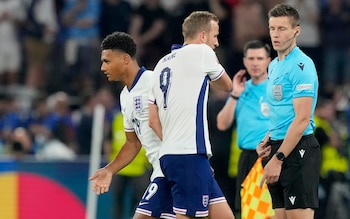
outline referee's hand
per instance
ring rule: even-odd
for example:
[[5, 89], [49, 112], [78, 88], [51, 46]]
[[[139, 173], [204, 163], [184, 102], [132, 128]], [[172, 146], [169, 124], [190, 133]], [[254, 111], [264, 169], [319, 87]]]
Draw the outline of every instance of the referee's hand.
[[261, 157], [263, 159], [269, 158], [270, 156], [271, 150], [271, 146], [268, 141], [264, 142], [266, 141], [261, 141], [258, 145], [256, 149], [256, 151], [259, 157]]
[[282, 166], [283, 161], [278, 160], [276, 156], [272, 156], [272, 157], [266, 165], [265, 165], [264, 169], [264, 173], [262, 178], [260, 182], [260, 188], [262, 188], [264, 183], [268, 184], [272, 184], [278, 181], [281, 172]]

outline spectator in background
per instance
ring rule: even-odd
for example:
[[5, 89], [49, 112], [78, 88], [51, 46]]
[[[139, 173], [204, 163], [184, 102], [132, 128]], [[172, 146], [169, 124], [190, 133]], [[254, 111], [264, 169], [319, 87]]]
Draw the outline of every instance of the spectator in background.
[[16, 128], [25, 126], [25, 118], [23, 118], [23, 112], [21, 112], [19, 107], [18, 106], [16, 99], [8, 94], [4, 93], [0, 93], [0, 152], [2, 147], [3, 150], [5, 146], [8, 142], [9, 142], [11, 134]]
[[83, 92], [82, 97], [82, 103], [79, 109], [74, 112], [74, 118], [78, 117], [75, 122], [76, 123], [77, 137], [77, 145], [78, 143], [77, 153], [83, 155], [90, 155], [91, 149], [92, 134], [93, 124], [93, 120], [94, 110], [97, 103], [97, 99], [96, 96], [93, 91], [88, 90], [88, 91]]
[[29, 132], [32, 136], [33, 140], [33, 148], [35, 153], [39, 152], [44, 146], [44, 145], [51, 137], [51, 132], [47, 123], [48, 123], [48, 118], [50, 114], [50, 111], [47, 105], [47, 100], [46, 96], [41, 96], [34, 99], [27, 123], [26, 127], [27, 127]]
[[131, 4], [127, 1], [123, 0], [102, 0], [101, 3], [101, 11], [99, 20], [100, 24], [100, 38], [103, 39], [109, 34], [113, 33], [115, 31], [128, 32], [129, 30], [130, 21], [132, 16], [132, 8]]
[[77, 149], [76, 136], [76, 129], [74, 121], [72, 117], [72, 112], [70, 106], [70, 97], [67, 93], [60, 91], [62, 92], [57, 92], [53, 94], [48, 97], [47, 102], [50, 113], [48, 116], [46, 124], [51, 133], [51, 138], [59, 141], [63, 143], [67, 147], [74, 151], [78, 150]]
[[57, 21], [57, 17], [54, 2], [53, 0], [23, 0], [26, 17], [22, 25], [26, 67], [26, 85], [30, 88], [37, 90], [42, 90], [46, 88], [47, 72], [47, 65], [50, 60], [51, 50], [52, 44], [54, 41], [58, 26]]
[[20, 67], [22, 63], [22, 58], [21, 47], [18, 36], [19, 32], [18, 23], [22, 21], [24, 17], [22, 12], [20, 14], [21, 8], [21, 0], [0, 0], [0, 86], [7, 86], [16, 85], [20, 82], [19, 79], [19, 73]]
[[6, 115], [7, 111], [7, 97], [5, 94], [1, 93], [0, 94], [0, 154], [4, 153], [4, 151], [6, 144], [6, 138], [8, 135], [8, 131], [6, 131], [5, 126], [4, 119]]
[[65, 38], [65, 48], [64, 55], [66, 64], [68, 67], [68, 73], [66, 81], [69, 88], [66, 92], [70, 93], [72, 95], [76, 95], [85, 88], [95, 87], [96, 77], [100, 78], [99, 64], [98, 60], [99, 54], [99, 47], [100, 41], [99, 34], [100, 0], [66, 0], [62, 12], [61, 22], [64, 28]]
[[323, 49], [323, 69], [321, 77], [323, 80], [323, 84], [327, 93], [332, 93], [336, 86], [340, 84], [347, 86], [348, 92], [350, 88], [350, 40], [350, 7], [342, 0], [330, 0], [324, 4], [321, 10], [321, 21], [320, 25], [322, 33]]
[[320, 97], [315, 111], [315, 136], [319, 142], [321, 147], [321, 155], [320, 186], [320, 206], [316, 213], [316, 219], [325, 219], [333, 217], [338, 219], [347, 218], [346, 208], [346, 203], [344, 200], [350, 198], [346, 196], [348, 191], [344, 191], [340, 194], [336, 192], [340, 185], [346, 183], [346, 175], [348, 171], [347, 142], [348, 135], [346, 131], [346, 126], [340, 122], [338, 118], [334, 101], [328, 98]]
[[167, 21], [168, 17], [167, 13], [160, 3], [160, 0], [143, 0], [141, 4], [135, 11], [132, 17], [131, 22], [129, 33], [135, 40], [138, 46], [138, 57], [141, 63], [148, 69], [153, 69], [159, 58], [165, 54], [169, 49], [169, 44], [165, 38], [164, 35], [167, 25]]
[[[115, 114], [119, 112], [120, 112], [120, 110], [119, 95], [122, 87], [120, 82], [116, 82], [114, 86], [114, 90], [109, 86], [104, 86], [99, 89], [96, 94], [96, 99], [97, 103], [102, 104], [102, 105], [105, 109], [105, 118], [103, 130], [104, 130], [104, 138], [105, 140], [111, 137], [111, 126], [113, 122]], [[116, 90], [116, 92], [112, 91]], [[108, 146], [107, 144], [107, 148], [108, 150]]]
[[[100, 152], [108, 157], [111, 153], [111, 140], [113, 133], [111, 129], [112, 124], [114, 120], [116, 114], [120, 112], [119, 102], [117, 100], [117, 95], [119, 95], [119, 91], [117, 91], [115, 96], [109, 86], [103, 86], [96, 91], [92, 89], [87, 90], [83, 91], [80, 95], [82, 98], [82, 103], [78, 109], [73, 112], [74, 122], [76, 126], [77, 136], [77, 142], [78, 144], [77, 153], [83, 155], [90, 155], [91, 150], [91, 146], [93, 123], [93, 119], [95, 107], [99, 104], [103, 106], [105, 111], [104, 115], [103, 132], [103, 150]], [[117, 83], [117, 90], [119, 89]]]
[[53, 94], [48, 97], [45, 105], [43, 99], [37, 104], [37, 113], [42, 114], [36, 118], [37, 120], [34, 118], [29, 126], [31, 131], [36, 134], [35, 139], [40, 141], [37, 142], [39, 147], [36, 150], [36, 155], [38, 159], [56, 160], [57, 159], [71, 160], [75, 158], [77, 148], [76, 137], [76, 132], [70, 107], [70, 97], [66, 93], [61, 91]]
[[266, 12], [264, 6], [260, 1], [254, 0], [240, 0], [238, 4], [234, 7], [232, 17], [233, 32], [232, 39], [232, 49], [233, 51], [232, 56], [228, 59], [232, 61], [228, 63], [229, 67], [234, 73], [240, 69], [244, 68], [243, 64], [239, 61], [243, 56], [242, 52], [244, 47], [245, 43], [251, 40], [260, 40], [264, 42], [267, 41], [268, 35], [268, 27], [267, 23]]
[[[81, 106], [73, 112], [74, 122], [76, 125], [77, 137], [77, 141], [78, 145], [77, 152], [84, 155], [89, 155], [91, 151], [91, 146], [93, 123], [93, 118], [95, 107], [100, 103], [104, 108], [105, 112], [104, 116], [105, 116], [103, 127], [103, 145], [104, 145], [102, 153], [108, 155], [111, 153], [110, 148], [110, 139], [113, 134], [111, 127], [116, 114], [120, 112], [119, 105], [116, 96], [112, 91], [109, 86], [104, 86], [96, 91], [92, 89], [86, 90], [81, 92], [82, 102]], [[119, 94], [118, 90], [115, 94]], [[117, 84], [117, 90], [119, 89], [118, 86]]]
[[17, 160], [21, 160], [25, 155], [29, 155], [34, 153], [33, 148], [32, 136], [30, 134], [26, 129], [22, 127], [17, 127], [19, 128], [14, 129], [11, 135], [9, 140], [8, 145], [9, 154], [13, 156], [13, 158]]

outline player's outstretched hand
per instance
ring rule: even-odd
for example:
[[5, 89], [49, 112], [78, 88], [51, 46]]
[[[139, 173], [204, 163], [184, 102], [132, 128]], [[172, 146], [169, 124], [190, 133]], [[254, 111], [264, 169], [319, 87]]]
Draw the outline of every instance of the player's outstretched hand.
[[96, 192], [97, 195], [102, 194], [109, 191], [109, 188], [112, 180], [113, 174], [113, 173], [104, 168], [102, 168], [98, 170], [88, 179], [93, 181], [92, 190]]

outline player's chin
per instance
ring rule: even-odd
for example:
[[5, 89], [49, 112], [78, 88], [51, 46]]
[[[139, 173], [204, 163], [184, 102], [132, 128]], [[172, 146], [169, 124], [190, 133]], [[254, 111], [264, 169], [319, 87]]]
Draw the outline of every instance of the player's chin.
[[107, 80], [110, 82], [115, 81], [114, 79], [113, 81], [113, 78], [109, 76], [107, 76]]
[[280, 49], [282, 44], [278, 42], [274, 42], [273, 44], [272, 42], [272, 46], [274, 50], [279, 50]]
[[277, 46], [273, 46], [273, 48], [275, 51], [279, 51], [280, 49], [281, 48]]
[[261, 75], [263, 71], [262, 71], [259, 69], [252, 69], [254, 70], [250, 70], [252, 71], [250, 72], [252, 77], [256, 76], [254, 77], [256, 77]]

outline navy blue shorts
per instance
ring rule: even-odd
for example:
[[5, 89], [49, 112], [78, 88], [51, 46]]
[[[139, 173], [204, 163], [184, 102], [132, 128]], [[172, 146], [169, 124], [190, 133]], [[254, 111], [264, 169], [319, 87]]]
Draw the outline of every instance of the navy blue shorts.
[[222, 202], [227, 202], [217, 182], [214, 178], [212, 170], [208, 159], [206, 155], [199, 155], [195, 154], [193, 155], [165, 155], [160, 160], [160, 165], [165, 176], [172, 186], [172, 193], [174, 209], [173, 209], [175, 213], [195, 217], [204, 217], [208, 216], [208, 211], [209, 205]]
[[171, 187], [167, 180], [163, 177], [158, 177], [153, 180], [148, 187], [145, 192], [136, 210], [137, 213], [158, 218], [173, 219], [177, 217], [173, 211], [173, 203], [171, 193]]

